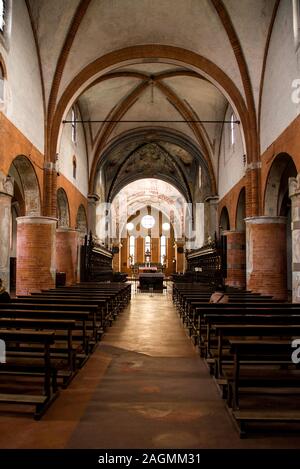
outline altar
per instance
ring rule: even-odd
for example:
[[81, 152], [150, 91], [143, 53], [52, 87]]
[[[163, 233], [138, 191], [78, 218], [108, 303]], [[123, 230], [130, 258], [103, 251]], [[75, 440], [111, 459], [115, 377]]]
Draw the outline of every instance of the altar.
[[139, 267], [139, 274], [146, 273], [158, 273], [158, 271], [157, 267], [151, 266], [153, 267], [142, 266], [144, 267]]
[[151, 287], [154, 291], [159, 292], [157, 291], [162, 292], [163, 288], [164, 274], [160, 273], [151, 273], [147, 272], [149, 273], [140, 273], [139, 276], [139, 287], [141, 291], [149, 291]]

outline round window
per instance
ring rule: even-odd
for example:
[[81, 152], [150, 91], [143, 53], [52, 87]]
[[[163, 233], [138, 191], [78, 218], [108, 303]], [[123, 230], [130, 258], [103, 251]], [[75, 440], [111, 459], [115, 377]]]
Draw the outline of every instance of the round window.
[[153, 228], [154, 224], [155, 226], [155, 221], [154, 217], [150, 215], [147, 215], [143, 217], [141, 221], [141, 224], [144, 228], [149, 229]]

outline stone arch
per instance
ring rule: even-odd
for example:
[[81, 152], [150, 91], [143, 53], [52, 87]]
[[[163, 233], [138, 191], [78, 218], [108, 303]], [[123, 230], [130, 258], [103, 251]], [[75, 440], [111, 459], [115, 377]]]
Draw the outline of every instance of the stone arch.
[[[115, 67], [120, 61], [130, 63], [153, 58], [172, 60], [198, 70], [205, 74], [213, 80], [230, 101], [237, 115], [241, 119], [247, 151], [248, 162], [257, 161], [258, 155], [257, 136], [255, 131], [256, 127], [255, 122], [252, 122], [253, 116], [249, 114], [247, 107], [243, 98], [239, 91], [232, 81], [219, 67], [205, 58], [188, 50], [173, 46], [153, 44], [154, 45], [140, 45], [126, 48], [109, 53], [104, 56], [97, 59], [82, 70], [66, 88], [61, 97], [57, 105], [55, 112], [49, 114], [50, 120], [48, 123], [49, 132], [47, 137], [48, 151], [47, 159], [54, 161], [61, 129], [61, 123], [65, 114], [67, 113], [72, 104], [90, 83], [94, 80], [98, 79], [100, 75]], [[92, 174], [92, 181], [94, 178], [94, 174]], [[94, 173], [96, 168], [92, 168]]]
[[231, 230], [230, 229], [230, 221], [228, 209], [225, 205], [222, 209], [220, 216], [220, 221], [219, 223], [221, 233], [223, 231]]
[[[99, 194], [99, 190], [97, 190], [97, 180], [99, 172], [101, 168], [101, 163], [107, 159], [110, 154], [125, 145], [136, 143], [137, 147], [128, 156], [130, 159], [141, 147], [145, 147], [150, 143], [159, 147], [161, 141], [177, 145], [189, 153], [201, 166], [208, 182], [208, 192], [205, 196], [215, 195], [215, 179], [212, 180], [209, 169], [201, 151], [196, 144], [188, 139], [183, 133], [179, 133], [177, 130], [158, 127], [151, 128], [146, 127], [129, 130], [111, 141], [99, 157], [95, 159], [95, 163], [96, 171], [93, 179], [90, 179], [91, 192]], [[192, 202], [192, 196], [186, 176], [178, 164], [177, 166], [178, 173], [182, 180], [181, 184], [177, 178], [169, 178], [160, 174], [160, 178], [176, 186], [180, 190], [188, 202]], [[134, 181], [137, 177], [135, 176], [130, 181], [130, 177], [124, 184], [117, 186], [115, 179], [108, 190], [107, 201], [110, 202], [124, 185]], [[151, 133], [151, 141], [148, 136]]]
[[286, 216], [285, 209], [286, 205], [290, 203], [288, 195], [288, 178], [297, 176], [297, 170], [294, 162], [291, 156], [286, 153], [280, 153], [274, 158], [267, 177], [265, 186], [264, 205], [264, 214], [267, 216], [277, 216], [281, 215]]
[[68, 228], [70, 225], [70, 216], [69, 205], [67, 195], [64, 189], [60, 187], [57, 191], [57, 211], [58, 227], [63, 228]]
[[289, 178], [297, 176], [297, 170], [292, 157], [286, 153], [279, 153], [274, 159], [270, 168], [266, 181], [264, 203], [264, 215], [277, 217], [282, 216], [286, 217], [286, 283], [287, 291], [292, 291], [292, 266], [293, 262], [292, 243], [292, 238], [291, 223], [292, 219], [291, 206], [291, 200], [289, 196]]
[[14, 180], [14, 191], [16, 196], [18, 194], [17, 200], [22, 208], [23, 205], [23, 209], [20, 214], [28, 216], [41, 215], [41, 202], [39, 182], [34, 168], [30, 160], [25, 155], [19, 155], [12, 162], [8, 173]]
[[81, 204], [78, 209], [76, 219], [76, 229], [79, 230], [82, 235], [86, 235], [88, 230], [87, 218], [86, 211], [83, 205]]
[[244, 186], [240, 191], [239, 195], [236, 210], [236, 230], [244, 232], [246, 229], [245, 225], [246, 211], [246, 191]]

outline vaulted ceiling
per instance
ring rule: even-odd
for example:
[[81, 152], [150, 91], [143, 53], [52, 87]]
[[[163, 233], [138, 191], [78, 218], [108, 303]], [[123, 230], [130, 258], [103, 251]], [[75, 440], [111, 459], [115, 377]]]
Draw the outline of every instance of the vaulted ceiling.
[[[131, 142], [131, 147], [119, 149], [119, 157], [113, 168], [114, 154], [110, 158], [106, 149], [128, 133], [138, 129], [164, 129], [189, 140], [195, 145], [209, 175], [212, 192], [216, 191], [216, 184], [222, 123], [227, 107], [231, 104], [242, 123], [240, 127], [249, 152], [255, 153], [255, 139], [259, 133], [259, 112], [265, 60], [270, 30], [278, 4], [276, 0], [65, 0], [26, 0], [31, 18], [40, 60], [48, 124], [50, 129], [57, 109], [63, 117], [72, 103], [76, 100], [84, 121], [107, 121], [85, 124], [91, 178], [90, 191], [95, 183], [95, 177], [101, 168], [108, 171], [107, 178], [110, 182], [106, 192], [110, 192], [121, 177], [121, 165], [138, 145]], [[163, 145], [166, 141], [159, 141], [161, 152], [165, 150], [178, 168], [178, 187], [182, 186], [180, 167], [187, 168], [183, 160]], [[181, 48], [180, 60], [169, 59], [165, 47]], [[194, 53], [201, 57], [203, 71], [190, 64], [189, 53]], [[154, 57], [148, 46], [161, 45], [161, 57]], [[190, 167], [197, 161], [194, 154], [186, 158], [191, 158]], [[252, 136], [247, 135], [246, 123], [251, 130]], [[189, 182], [185, 180], [185, 190], [187, 195]], [[151, 162], [154, 173], [160, 170]], [[142, 51], [137, 59], [136, 46]], [[246, 117], [240, 116], [239, 112], [245, 111]], [[158, 144], [148, 139], [144, 143]], [[213, 123], [194, 122], [205, 120]], [[104, 57], [102, 65], [97, 64]], [[105, 153], [106, 161], [101, 159]]]

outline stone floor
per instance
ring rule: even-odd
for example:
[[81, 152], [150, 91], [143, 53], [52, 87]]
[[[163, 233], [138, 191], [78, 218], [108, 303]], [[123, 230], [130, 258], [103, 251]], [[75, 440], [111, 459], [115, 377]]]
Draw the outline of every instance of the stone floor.
[[300, 435], [283, 432], [275, 435], [263, 434], [252, 436], [245, 440], [240, 440], [230, 416], [206, 367], [191, 344], [173, 307], [169, 294], [140, 294], [133, 295], [130, 306], [120, 316], [106, 335], [96, 351], [67, 390], [63, 391], [57, 400], [40, 422], [34, 421], [30, 415], [0, 412], [0, 448], [296, 448], [300, 447]]

